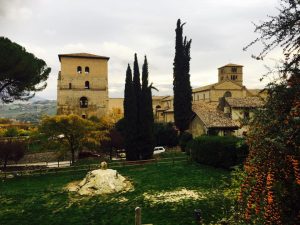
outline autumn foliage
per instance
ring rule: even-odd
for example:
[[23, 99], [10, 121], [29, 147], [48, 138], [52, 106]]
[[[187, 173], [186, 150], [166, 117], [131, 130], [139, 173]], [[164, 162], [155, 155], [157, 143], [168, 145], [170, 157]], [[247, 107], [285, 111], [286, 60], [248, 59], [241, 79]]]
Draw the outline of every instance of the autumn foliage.
[[241, 191], [239, 195], [239, 203], [243, 217], [247, 224], [287, 225], [300, 224], [300, 139], [300, 74], [299, 63], [300, 41], [299, 23], [300, 3], [298, 0], [281, 0], [281, 6], [278, 16], [269, 17], [269, 20], [256, 27], [256, 32], [261, 33], [261, 37], [255, 40], [250, 46], [260, 40], [264, 45], [264, 49], [256, 59], [262, 59], [270, 51], [277, 46], [282, 47], [285, 60], [278, 70], [278, 79], [269, 84], [266, 89], [269, 95], [267, 102], [264, 109], [259, 111], [252, 122], [250, 131], [247, 139], [249, 147], [249, 155], [244, 166], [246, 174], [246, 177], [241, 187]]

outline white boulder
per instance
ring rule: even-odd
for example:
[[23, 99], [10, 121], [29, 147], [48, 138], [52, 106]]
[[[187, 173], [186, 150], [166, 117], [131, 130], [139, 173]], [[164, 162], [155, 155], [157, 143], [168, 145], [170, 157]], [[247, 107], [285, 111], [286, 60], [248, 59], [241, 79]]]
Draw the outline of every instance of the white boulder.
[[69, 184], [66, 188], [67, 190], [71, 191], [75, 191], [79, 193], [81, 195], [97, 195], [114, 193], [119, 192], [125, 192], [131, 190], [133, 187], [131, 183], [124, 177], [117, 172], [116, 170], [110, 169], [97, 169], [99, 170], [95, 170], [88, 172], [88, 173], [84, 179], [80, 182], [74, 183], [74, 182]]

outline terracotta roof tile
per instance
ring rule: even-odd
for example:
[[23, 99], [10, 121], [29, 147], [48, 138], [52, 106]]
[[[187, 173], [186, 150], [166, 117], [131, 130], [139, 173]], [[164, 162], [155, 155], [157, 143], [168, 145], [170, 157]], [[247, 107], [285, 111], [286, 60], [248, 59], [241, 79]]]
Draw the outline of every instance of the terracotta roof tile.
[[219, 69], [225, 67], [233, 67], [231, 66], [239, 67], [243, 67], [243, 65], [236, 64], [230, 63], [228, 64], [227, 64], [223, 66], [219, 67]]
[[263, 107], [265, 103], [264, 102], [260, 97], [246, 97], [240, 98], [230, 97], [226, 97], [225, 100], [229, 105], [230, 107], [237, 108], [256, 108]]
[[223, 112], [218, 110], [217, 107], [218, 103], [210, 103], [200, 102], [198, 103], [193, 105], [192, 108], [193, 112], [198, 116], [208, 129], [209, 128], [238, 128], [239, 126], [238, 122], [233, 121], [231, 118], [225, 116]]
[[70, 54], [59, 54], [58, 56], [60, 61], [61, 59], [61, 57], [65, 57], [78, 58], [92, 58], [103, 59], [107, 59], [108, 61], [109, 57], [92, 54], [86, 53], [72, 53]]

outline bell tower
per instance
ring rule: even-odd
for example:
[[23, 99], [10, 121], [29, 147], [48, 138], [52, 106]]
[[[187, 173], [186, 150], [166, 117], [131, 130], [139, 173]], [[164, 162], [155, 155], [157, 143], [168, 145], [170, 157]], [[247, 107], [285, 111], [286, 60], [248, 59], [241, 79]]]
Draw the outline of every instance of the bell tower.
[[72, 54], [62, 54], [58, 55], [61, 66], [61, 70], [59, 71], [57, 85], [57, 114], [76, 114], [84, 118], [95, 116], [99, 118], [107, 113], [108, 107], [108, 57], [84, 53], [76, 53]]
[[228, 64], [219, 68], [218, 69], [218, 81], [219, 83], [226, 80], [230, 80], [237, 83], [242, 86], [243, 84], [243, 67], [242, 65], [234, 64]]

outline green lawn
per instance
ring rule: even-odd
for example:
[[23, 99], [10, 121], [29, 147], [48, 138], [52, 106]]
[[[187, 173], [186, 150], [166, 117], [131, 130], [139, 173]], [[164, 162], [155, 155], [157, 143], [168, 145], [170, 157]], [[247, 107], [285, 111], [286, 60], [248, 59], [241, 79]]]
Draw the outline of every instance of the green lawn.
[[[228, 171], [182, 162], [174, 165], [167, 164], [138, 166], [134, 167], [128, 167], [117, 169], [121, 174], [131, 179], [134, 184], [135, 190], [127, 193], [92, 197], [85, 197], [64, 191], [63, 188], [68, 182], [81, 179], [85, 176], [85, 172], [73, 172], [48, 175], [25, 177], [7, 180], [0, 183], [0, 224], [7, 225], [11, 224], [30, 225], [38, 224], [43, 225], [53, 224], [58, 225], [64, 225], [68, 224], [77, 225], [97, 224], [108, 225], [134, 225], [134, 208], [138, 206], [142, 207], [142, 222], [157, 225], [182, 225], [195, 224], [193, 214], [194, 209], [200, 208], [203, 214], [204, 224], [217, 224], [217, 221], [227, 216], [233, 201], [227, 198], [222, 194], [226, 191], [223, 181], [229, 180], [230, 175]], [[149, 195], [156, 195], [160, 193], [171, 192], [184, 189], [191, 190], [203, 197], [197, 200], [187, 198], [173, 202], [172, 196], [169, 200], [159, 199], [155, 202], [146, 199], [145, 192]]]

